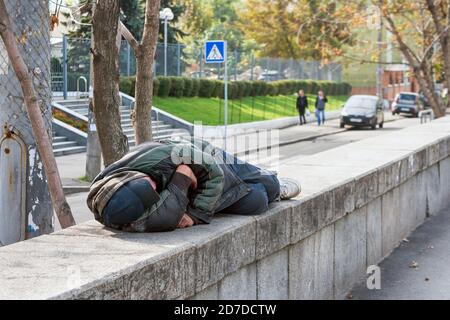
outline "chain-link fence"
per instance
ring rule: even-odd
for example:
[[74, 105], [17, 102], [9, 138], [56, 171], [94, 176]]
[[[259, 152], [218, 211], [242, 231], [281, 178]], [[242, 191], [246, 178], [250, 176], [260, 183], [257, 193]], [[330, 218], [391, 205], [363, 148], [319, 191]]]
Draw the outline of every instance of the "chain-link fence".
[[[30, 121], [25, 108], [22, 90], [7, 53], [3, 42], [0, 38], [0, 122], [2, 129], [0, 133], [0, 243], [7, 244], [45, 233], [53, 231], [53, 212], [47, 187], [46, 178], [36, 145]], [[51, 54], [50, 45], [48, 1], [44, 0], [5, 0], [6, 8], [10, 18], [12, 31], [21, 54], [29, 71], [48, 133], [51, 137], [51, 118], [50, 58]]]
[[[258, 58], [251, 52], [232, 51], [228, 53], [229, 80], [259, 80], [270, 81], [286, 79], [304, 79], [342, 81], [342, 68], [340, 64], [332, 63], [323, 66], [317, 61], [296, 60], [292, 59]], [[52, 91], [61, 93], [65, 91], [84, 91], [90, 80], [89, 63], [89, 49], [91, 44], [89, 39], [77, 39], [65, 37], [63, 38], [51, 38], [52, 48]], [[155, 76], [182, 76], [200, 78], [223, 79], [223, 64], [204, 64], [204, 47], [188, 46], [181, 44], [168, 44], [166, 50], [163, 43], [158, 43], [155, 57], [154, 72]], [[120, 53], [120, 75], [125, 76], [135, 75], [136, 70], [135, 59], [133, 50], [126, 41], [122, 41]], [[163, 62], [166, 54], [168, 63]]]

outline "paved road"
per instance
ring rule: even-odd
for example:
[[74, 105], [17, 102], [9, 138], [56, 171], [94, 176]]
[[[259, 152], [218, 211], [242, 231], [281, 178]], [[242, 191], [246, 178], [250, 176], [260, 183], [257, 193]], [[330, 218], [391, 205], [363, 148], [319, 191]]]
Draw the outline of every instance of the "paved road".
[[[380, 129], [372, 130], [369, 128], [351, 128], [346, 131], [296, 143], [282, 146], [279, 149], [279, 165], [283, 165], [283, 163], [294, 161], [297, 159], [334, 148], [371, 137], [385, 134], [411, 126], [418, 125], [418, 120], [409, 118], [401, 118], [398, 120], [385, 123], [384, 128]], [[339, 124], [338, 120], [334, 120], [329, 123], [333, 128], [338, 128]], [[267, 164], [259, 161], [259, 165], [264, 166]]]
[[392, 254], [379, 264], [381, 272], [381, 290], [368, 290], [364, 282], [356, 286], [352, 291], [352, 298], [368, 300], [377, 299], [395, 300], [404, 299], [442, 299], [446, 300], [450, 299], [450, 254], [450, 207], [437, 215], [429, 218], [410, 235]]
[[[364, 129], [351, 129], [347, 131], [334, 134], [310, 140], [287, 145], [280, 147], [279, 152], [279, 161], [280, 165], [288, 161], [294, 161], [299, 158], [317, 153], [377, 135], [381, 135], [410, 126], [417, 125], [419, 120], [415, 119], [402, 118], [396, 121], [385, 123], [385, 128], [376, 130]], [[68, 201], [72, 209], [75, 220], [79, 223], [92, 219], [93, 217], [86, 205], [86, 193], [80, 193], [67, 196]], [[84, 167], [75, 165], [81, 161], [85, 162], [85, 156], [84, 154], [56, 158], [61, 171], [68, 172], [71, 177], [81, 177], [84, 171]], [[338, 120], [333, 120], [326, 123], [330, 129], [339, 128]], [[56, 224], [55, 229], [61, 228], [56, 218]], [[257, 163], [263, 167], [267, 165], [263, 162]], [[308, 130], [314, 130], [312, 125]], [[290, 128], [290, 130], [297, 130], [297, 128]]]

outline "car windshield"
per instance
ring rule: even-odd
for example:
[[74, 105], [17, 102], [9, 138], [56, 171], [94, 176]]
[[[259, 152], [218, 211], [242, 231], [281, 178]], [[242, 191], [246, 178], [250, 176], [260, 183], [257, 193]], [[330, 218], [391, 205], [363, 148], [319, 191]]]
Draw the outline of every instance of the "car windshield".
[[361, 109], [368, 110], [372, 110], [375, 108], [377, 100], [373, 98], [365, 97], [352, 97], [346, 102], [345, 107], [345, 109], [348, 110]]
[[416, 96], [415, 95], [407, 94], [400, 94], [399, 96], [399, 100], [401, 100], [413, 102], [416, 100]]

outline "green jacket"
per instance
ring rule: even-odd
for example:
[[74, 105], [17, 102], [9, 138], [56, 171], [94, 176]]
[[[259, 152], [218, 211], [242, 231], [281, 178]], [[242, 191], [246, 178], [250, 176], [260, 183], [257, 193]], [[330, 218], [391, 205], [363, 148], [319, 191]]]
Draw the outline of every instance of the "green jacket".
[[[158, 191], [161, 199], [148, 210], [134, 223], [128, 227], [128, 231], [149, 231], [147, 220], [154, 215], [165, 215], [169, 212], [184, 210], [187, 205], [186, 213], [195, 218], [198, 222], [209, 223], [213, 214], [221, 204], [220, 200], [224, 191], [224, 177], [223, 166], [219, 165], [214, 158], [214, 147], [207, 143], [178, 142], [169, 140], [162, 143], [153, 142], [142, 145], [118, 161], [108, 167], [95, 178], [94, 183], [119, 170], [129, 169], [147, 174], [156, 182]], [[182, 195], [176, 187], [170, 183], [177, 167], [182, 163], [189, 165], [198, 179], [197, 189], [191, 192], [187, 198]], [[234, 198], [242, 197], [246, 193], [241, 191], [243, 183], [239, 178], [233, 177], [234, 184], [230, 185], [227, 177], [227, 186], [234, 187], [233, 193], [237, 193]]]

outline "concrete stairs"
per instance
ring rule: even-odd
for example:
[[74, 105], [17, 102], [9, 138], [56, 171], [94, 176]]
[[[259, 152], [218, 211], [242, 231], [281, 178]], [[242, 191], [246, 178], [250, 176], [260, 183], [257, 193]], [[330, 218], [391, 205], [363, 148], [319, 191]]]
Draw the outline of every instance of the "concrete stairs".
[[[185, 132], [183, 130], [174, 128], [170, 125], [156, 119], [152, 116], [152, 129], [154, 140], [162, 140], [181, 135]], [[131, 111], [129, 107], [123, 106], [120, 108], [121, 118], [121, 123], [124, 134], [127, 136], [130, 147], [135, 146], [135, 136], [130, 115]], [[67, 154], [79, 152], [85, 152], [86, 148], [78, 146], [75, 142], [69, 141], [63, 137], [56, 137], [58, 140], [53, 143], [55, 155], [60, 155], [59, 153]], [[59, 104], [79, 114], [88, 117], [88, 111], [89, 99], [77, 99], [75, 100], [66, 100], [58, 101]]]
[[70, 141], [67, 137], [63, 136], [56, 135], [55, 131], [53, 134], [53, 138], [52, 142], [54, 154], [56, 156], [68, 155], [71, 154], [85, 152], [87, 147], [83, 146], [79, 146], [77, 142], [73, 141]]

